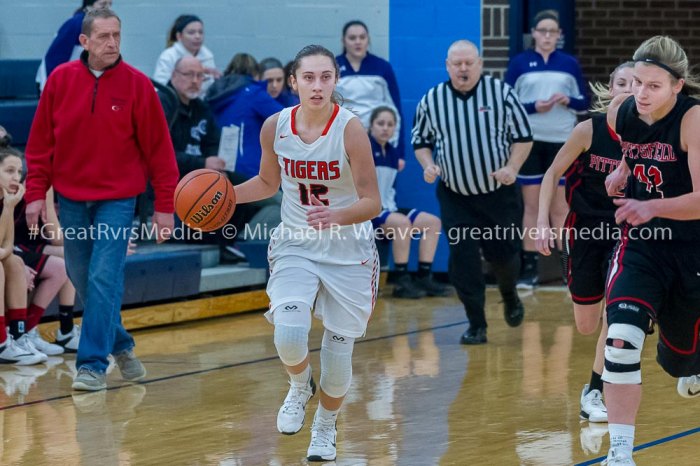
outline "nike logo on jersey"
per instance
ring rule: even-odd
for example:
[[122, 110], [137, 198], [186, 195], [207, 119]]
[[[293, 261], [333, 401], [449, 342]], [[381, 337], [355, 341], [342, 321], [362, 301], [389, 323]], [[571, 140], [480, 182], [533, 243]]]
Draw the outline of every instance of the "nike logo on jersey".
[[361, 265], [365, 265], [369, 260], [369, 258], [361, 262]]
[[280, 135], [279, 138], [281, 139], [283, 139], [289, 136], [287, 135]]

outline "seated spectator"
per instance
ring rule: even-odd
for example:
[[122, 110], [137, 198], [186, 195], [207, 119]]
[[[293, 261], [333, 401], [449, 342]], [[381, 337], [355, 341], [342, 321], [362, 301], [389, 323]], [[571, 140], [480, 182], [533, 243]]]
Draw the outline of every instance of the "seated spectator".
[[205, 70], [206, 78], [202, 83], [200, 96], [204, 96], [207, 90], [221, 74], [216, 67], [213, 54], [204, 44], [204, 32], [202, 20], [197, 15], [180, 15], [171, 27], [166, 44], [168, 48], [161, 53], [157, 61], [153, 76], [153, 80], [163, 85], [167, 84], [173, 72], [177, 60], [188, 55], [196, 57], [201, 63]]
[[[396, 285], [393, 291], [393, 297], [414, 299], [428, 296], [444, 296], [448, 294], [448, 289], [432, 280], [431, 270], [441, 230], [441, 222], [439, 218], [431, 214], [414, 209], [399, 209], [396, 204], [394, 185], [399, 168], [399, 151], [389, 143], [396, 129], [397, 119], [394, 109], [385, 105], [374, 109], [371, 114], [369, 135], [373, 153], [382, 205], [382, 212], [372, 221], [373, 225], [384, 238], [391, 239], [396, 276]], [[411, 241], [414, 237], [420, 237], [418, 277], [413, 281], [408, 272], [408, 264]]]
[[340, 71], [340, 78], [335, 90], [343, 97], [343, 106], [353, 111], [360, 119], [365, 127], [369, 129], [369, 118], [373, 109], [380, 106], [389, 106], [397, 113], [397, 130], [389, 143], [398, 148], [398, 153], [400, 157], [399, 168], [403, 168], [405, 163], [404, 144], [404, 123], [401, 112], [401, 100], [397, 81], [391, 63], [369, 52], [370, 39], [368, 29], [365, 23], [359, 20], [352, 20], [343, 25], [342, 36], [343, 53], [336, 58]]
[[[47, 355], [56, 355], [64, 353], [77, 353], [80, 336], [80, 327], [73, 322], [73, 310], [75, 302], [75, 289], [68, 278], [64, 257], [63, 241], [55, 206], [54, 194], [52, 189], [47, 192], [46, 205], [46, 223], [41, 222], [38, 234], [31, 234], [26, 221], [26, 203], [22, 199], [14, 209], [15, 233], [15, 254], [23, 260], [27, 274], [28, 291], [33, 291], [27, 312], [26, 330], [29, 338], [38, 350]], [[38, 332], [38, 325], [46, 309], [58, 294], [59, 300], [59, 328], [56, 334], [55, 343], [46, 342]]]
[[263, 124], [266, 119], [284, 108], [281, 104], [273, 99], [267, 92], [267, 83], [258, 81], [259, 73], [259, 67], [252, 55], [241, 53], [234, 56], [224, 73], [224, 77], [216, 82], [208, 91], [207, 99], [221, 128], [232, 126], [240, 131], [237, 157], [235, 170], [249, 178], [255, 176], [259, 173], [262, 150], [260, 144], [260, 132]]
[[299, 104], [299, 98], [288, 89], [284, 66], [278, 59], [270, 57], [262, 60], [260, 63], [260, 67], [262, 74], [262, 80], [267, 82], [267, 89], [269, 95], [285, 107], [291, 107]]
[[[209, 107], [199, 96], [204, 75], [204, 68], [196, 57], [186, 56], [178, 60], [167, 86], [158, 86], [158, 93], [169, 128], [181, 177], [194, 170], [206, 168], [225, 172], [232, 183], [237, 185], [248, 178], [225, 168], [225, 161], [218, 156], [220, 132]], [[238, 232], [244, 231], [245, 224], [253, 220], [260, 207], [253, 204], [238, 205], [229, 223], [235, 226]], [[244, 258], [232, 246], [232, 238], [225, 238], [219, 232], [216, 236], [220, 249], [222, 262], [236, 262]]]
[[42, 92], [48, 77], [55, 68], [61, 64], [78, 58], [83, 49], [79, 42], [79, 37], [81, 33], [82, 23], [86, 12], [92, 9], [111, 8], [112, 0], [83, 0], [81, 7], [74, 12], [73, 16], [62, 24], [47, 51], [41, 63], [36, 76], [36, 82]]
[[14, 225], [13, 216], [15, 207], [23, 197], [25, 189], [21, 182], [22, 166], [21, 154], [11, 148], [2, 148], [0, 152], [0, 211], [0, 274], [3, 278], [4, 291], [1, 297], [3, 313], [0, 317], [0, 363], [11, 363], [19, 365], [30, 365], [44, 362], [49, 358], [35, 348], [30, 338], [26, 333], [28, 280], [22, 259], [13, 253], [14, 245]]

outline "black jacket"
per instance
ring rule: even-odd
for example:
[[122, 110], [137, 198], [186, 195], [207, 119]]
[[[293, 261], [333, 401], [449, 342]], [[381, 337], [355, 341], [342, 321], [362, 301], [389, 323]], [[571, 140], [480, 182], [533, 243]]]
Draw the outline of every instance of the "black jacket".
[[214, 116], [207, 103], [199, 99], [193, 99], [187, 106], [179, 99], [175, 90], [170, 83], [166, 86], [156, 85], [157, 92], [161, 102], [169, 128], [181, 177], [194, 170], [204, 168], [206, 158], [210, 156], [217, 156], [220, 142], [220, 130], [217, 125]]

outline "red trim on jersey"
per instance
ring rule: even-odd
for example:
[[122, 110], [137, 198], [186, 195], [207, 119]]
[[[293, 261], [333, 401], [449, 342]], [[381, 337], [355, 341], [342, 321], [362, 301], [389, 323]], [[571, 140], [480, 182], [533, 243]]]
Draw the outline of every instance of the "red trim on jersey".
[[694, 328], [694, 336], [693, 341], [692, 348], [688, 350], [682, 350], [672, 345], [669, 341], [663, 334], [659, 327], [659, 335], [667, 347], [668, 347], [673, 351], [679, 354], [687, 355], [691, 355], [696, 353], [698, 341], [698, 333], [700, 330], [700, 319], [697, 319]]
[[623, 228], [623, 238], [617, 246], [616, 250], [613, 254], [612, 265], [611, 263], [610, 271], [614, 270], [612, 266], [614, 264], [618, 266], [618, 269], [612, 277], [608, 280], [606, 280], [607, 284], [607, 291], [606, 300], [610, 305], [610, 293], [614, 285], [614, 283], [622, 271], [623, 268], [622, 261], [625, 251], [629, 239], [627, 234], [629, 229], [629, 224], [625, 224]]
[[601, 294], [597, 296], [591, 297], [582, 297], [575, 295], [572, 292], [571, 296], [574, 303], [579, 304], [585, 305], [590, 304], [594, 304], [603, 300], [605, 294]]
[[620, 139], [616, 132], [612, 129], [608, 123], [607, 125], [606, 125], [611, 138], [613, 141], [620, 142]]
[[326, 136], [334, 120], [339, 112], [339, 108], [340, 108], [338, 104], [334, 104], [334, 109], [332, 114], [327, 124], [322, 133], [322, 136]]
[[[338, 104], [334, 104], [334, 108], [331, 116], [321, 135], [322, 136], [326, 136], [339, 111], [340, 108]], [[292, 134], [299, 136], [296, 130], [296, 113], [302, 104], [300, 104], [296, 106], [291, 110], [291, 119], [290, 121]]]
[[302, 105], [300, 104], [296, 106], [291, 110], [291, 121], [290, 119], [291, 130], [292, 134], [298, 136], [298, 134], [296, 130], [296, 113], [300, 107]]

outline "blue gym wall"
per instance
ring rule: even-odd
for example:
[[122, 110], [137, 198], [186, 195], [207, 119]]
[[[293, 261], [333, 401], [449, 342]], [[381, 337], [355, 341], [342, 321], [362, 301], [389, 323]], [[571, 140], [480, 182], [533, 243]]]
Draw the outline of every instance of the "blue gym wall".
[[[417, 103], [427, 90], [448, 78], [445, 66], [446, 53], [450, 44], [459, 39], [467, 39], [477, 44], [481, 50], [481, 0], [434, 0], [430, 2], [423, 0], [389, 0], [389, 39], [390, 61], [396, 73], [401, 93], [404, 118], [408, 124], [406, 133], [407, 161], [406, 169], [399, 175], [397, 183], [397, 198], [400, 206], [410, 206], [439, 215], [439, 209], [435, 194], [435, 184], [429, 185], [423, 181], [422, 171], [410, 148], [410, 129], [414, 116]], [[443, 234], [434, 263], [434, 271], [447, 272], [448, 244]], [[412, 269], [417, 265], [417, 245], [414, 241], [411, 257]]]

